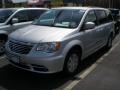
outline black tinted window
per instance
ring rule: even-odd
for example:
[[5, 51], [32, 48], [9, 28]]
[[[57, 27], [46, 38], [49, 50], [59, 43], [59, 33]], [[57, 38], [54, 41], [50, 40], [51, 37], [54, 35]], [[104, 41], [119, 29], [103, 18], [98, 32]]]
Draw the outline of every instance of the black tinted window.
[[13, 18], [18, 18], [19, 22], [20, 24], [20, 22], [24, 22], [29, 21], [28, 12], [28, 10], [21, 10], [23, 11], [19, 11]]
[[96, 10], [96, 12], [95, 10], [96, 14], [99, 24], [103, 24], [107, 22], [106, 20], [107, 20], [106, 14], [104, 10]]
[[2, 9], [0, 11], [0, 23], [3, 23], [16, 11], [11, 9], [12, 10]]
[[113, 19], [112, 15], [110, 11], [106, 11], [107, 19], [108, 23], [109, 22], [113, 21]]

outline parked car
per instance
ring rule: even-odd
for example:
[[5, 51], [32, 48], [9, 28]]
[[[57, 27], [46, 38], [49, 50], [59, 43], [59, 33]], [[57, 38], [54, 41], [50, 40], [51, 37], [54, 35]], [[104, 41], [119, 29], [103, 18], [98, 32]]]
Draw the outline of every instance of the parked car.
[[68, 74], [74, 74], [78, 70], [80, 63], [80, 61], [84, 60], [86, 57], [94, 53], [103, 47], [109, 48], [112, 46], [112, 42], [114, 34], [114, 23], [111, 15], [109, 10], [102, 8], [77, 7], [61, 7], [59, 8], [54, 8], [50, 10], [49, 10], [40, 16], [40, 18], [36, 20], [33, 24], [27, 27], [19, 29], [11, 34], [10, 33], [9, 39], [6, 44], [6, 51], [7, 57], [11, 64], [15, 66], [32, 72], [43, 73], [54, 73], [58, 72], [63, 71]]
[[118, 34], [120, 29], [120, 13], [119, 15], [120, 11], [119, 9], [110, 8], [109, 10], [111, 11], [113, 18], [115, 22], [115, 34]]
[[49, 9], [43, 8], [6, 8], [4, 9], [0, 9], [0, 54], [3, 53], [4, 53], [4, 45], [7, 40], [8, 36], [8, 34], [14, 31], [15, 31], [15, 30], [28, 25], [31, 24], [34, 19], [38, 18], [41, 14], [47, 10]]

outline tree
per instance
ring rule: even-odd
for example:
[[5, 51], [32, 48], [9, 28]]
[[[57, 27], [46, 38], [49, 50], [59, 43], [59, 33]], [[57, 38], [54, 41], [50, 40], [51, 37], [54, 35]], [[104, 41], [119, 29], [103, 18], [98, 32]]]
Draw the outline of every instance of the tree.
[[63, 4], [63, 0], [52, 0], [51, 4], [52, 4], [53, 7], [60, 6], [64, 5]]
[[119, 5], [120, 7], [120, 0], [93, 0], [95, 1], [91, 0], [86, 0], [85, 4], [88, 6], [95, 6], [109, 8], [120, 8]]

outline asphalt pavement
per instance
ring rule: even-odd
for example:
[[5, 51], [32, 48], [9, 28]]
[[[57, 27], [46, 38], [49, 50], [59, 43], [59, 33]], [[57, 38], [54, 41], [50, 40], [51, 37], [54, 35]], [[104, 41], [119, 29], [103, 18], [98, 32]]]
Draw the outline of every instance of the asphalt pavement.
[[118, 37], [117, 42], [117, 47], [116, 47], [112, 50], [113, 51], [109, 53], [109, 56], [108, 54], [100, 64], [99, 62], [99, 65], [86, 77], [82, 80], [81, 81], [81, 82], [74, 87], [73, 90], [120, 90], [120, 39], [118, 38], [120, 38], [118, 35], [117, 39]]

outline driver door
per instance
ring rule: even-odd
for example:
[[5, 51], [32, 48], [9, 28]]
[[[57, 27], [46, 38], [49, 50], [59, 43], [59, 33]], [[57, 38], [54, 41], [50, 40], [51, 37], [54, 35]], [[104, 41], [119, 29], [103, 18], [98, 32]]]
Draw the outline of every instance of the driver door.
[[[84, 20], [83, 24], [82, 28], [83, 27], [81, 33], [81, 37], [79, 38], [83, 40], [80, 41], [83, 41], [84, 50], [85, 52], [84, 51], [85, 56], [91, 55], [90, 54], [95, 52], [97, 47], [98, 35], [97, 34], [99, 33], [96, 32], [96, 28], [98, 24], [96, 16], [94, 10], [92, 10], [88, 12]], [[83, 29], [84, 28], [84, 24], [88, 22], [94, 22], [95, 24], [95, 28], [86, 30]]]
[[[11, 18], [12, 21], [13, 18], [17, 18], [18, 19], [18, 23], [15, 23], [11, 25], [9, 23], [9, 27], [8, 30], [9, 28], [8, 33], [10, 33], [18, 29], [26, 26], [32, 23], [31, 22], [29, 19], [29, 15], [28, 10], [22, 10], [18, 12]], [[10, 20], [10, 22], [11, 22], [11, 21]]]

